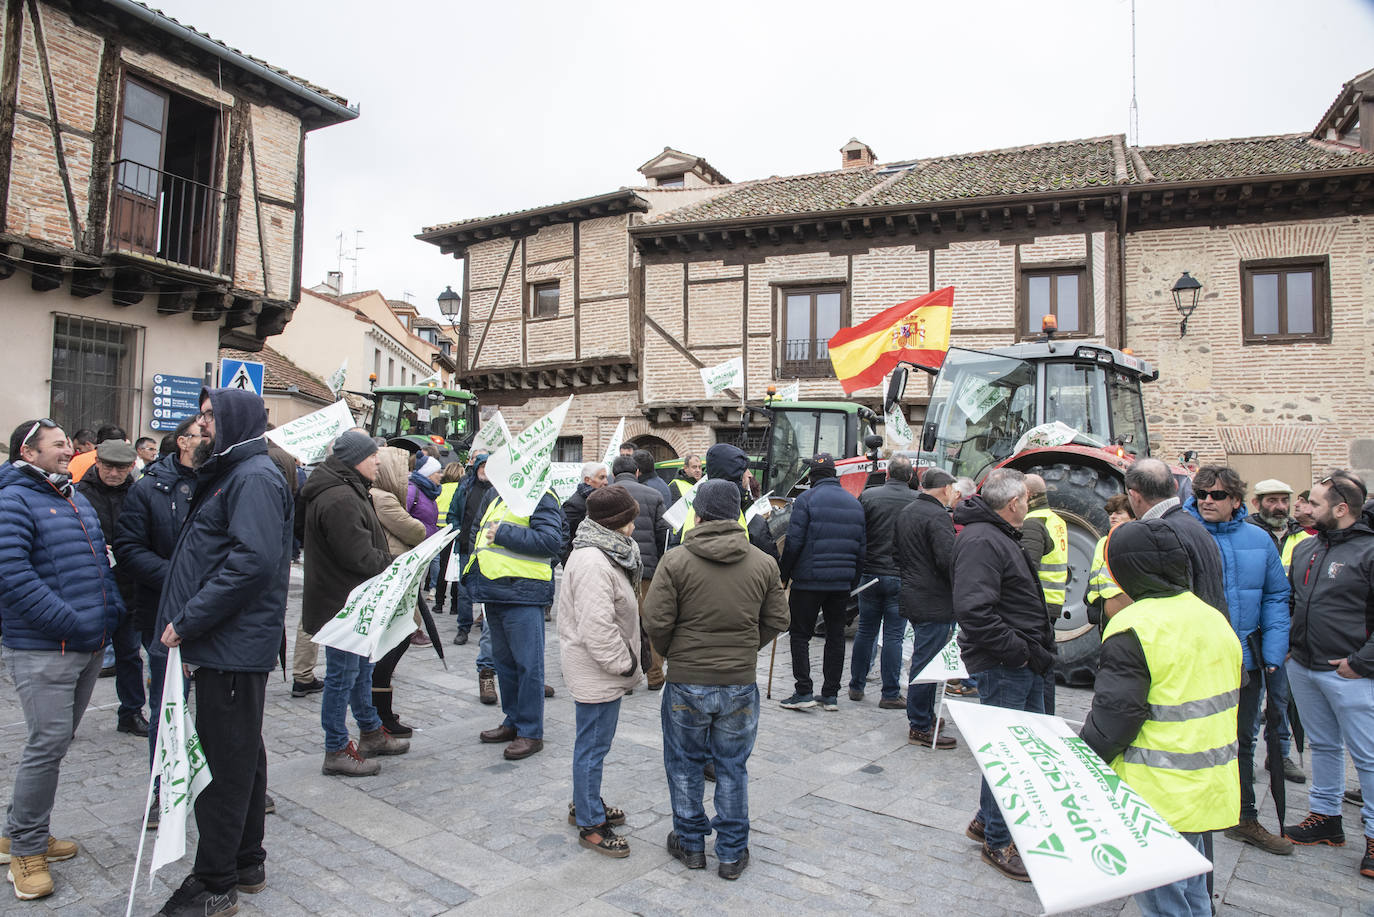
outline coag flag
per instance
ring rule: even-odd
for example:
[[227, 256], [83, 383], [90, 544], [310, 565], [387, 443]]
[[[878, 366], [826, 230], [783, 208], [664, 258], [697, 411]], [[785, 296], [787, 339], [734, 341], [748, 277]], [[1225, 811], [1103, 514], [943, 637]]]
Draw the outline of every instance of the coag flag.
[[888, 373], [902, 361], [933, 368], [941, 366], [949, 346], [954, 287], [947, 287], [889, 308], [857, 326], [840, 329], [829, 341], [829, 355], [837, 376], [846, 394], [879, 384]]
[[178, 860], [185, 854], [186, 823], [196, 797], [211, 782], [211, 775], [191, 716], [184, 703], [185, 692], [179, 646], [168, 648], [162, 706], [158, 712], [158, 732], [153, 773], [159, 778], [160, 817], [150, 867], [149, 881], [160, 866]]

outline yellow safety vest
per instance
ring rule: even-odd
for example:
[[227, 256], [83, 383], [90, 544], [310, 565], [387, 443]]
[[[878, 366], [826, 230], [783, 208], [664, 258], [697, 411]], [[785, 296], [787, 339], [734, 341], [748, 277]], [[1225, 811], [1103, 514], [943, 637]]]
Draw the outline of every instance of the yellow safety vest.
[[1281, 561], [1286, 574], [1290, 571], [1291, 566], [1292, 556], [1297, 545], [1309, 538], [1314, 536], [1309, 534], [1304, 530], [1299, 530], [1285, 538], [1281, 546]]
[[1100, 600], [1104, 601], [1123, 593], [1112, 578], [1106, 564], [1104, 555], [1107, 538], [1105, 536], [1096, 543], [1090, 569], [1088, 586], [1085, 596], [1085, 600], [1088, 604], [1092, 604]]
[[1027, 513], [1026, 518], [1039, 518], [1044, 521], [1051, 540], [1051, 550], [1040, 559], [1039, 568], [1039, 576], [1045, 600], [1048, 605], [1063, 606], [1066, 596], [1065, 590], [1068, 578], [1067, 527], [1063, 519], [1046, 506]]
[[1227, 617], [1187, 592], [1175, 596], [1139, 600], [1116, 614], [1106, 625], [1104, 641], [1125, 630], [1134, 631], [1143, 649], [1151, 676], [1148, 718], [1126, 749], [1111, 762], [1111, 767], [1178, 831], [1197, 832], [1226, 828], [1236, 823], [1240, 805], [1237, 729], [1237, 716], [1243, 652]]
[[680, 477], [674, 477], [669, 483], [670, 492], [674, 495], [674, 500], [679, 499], [685, 495], [696, 483]]
[[[680, 539], [685, 541], [688, 534], [696, 524], [696, 515], [693, 510], [689, 510], [687, 516], [680, 533]], [[747, 525], [744, 512], [741, 510], [738, 518], [738, 522], [742, 528], [747, 532]]]
[[464, 570], [464, 574], [476, 563], [483, 577], [489, 580], [512, 577], [550, 582], [552, 578], [552, 564], [550, 558], [533, 556], [516, 552], [494, 543], [493, 535], [488, 533], [487, 525], [491, 522], [514, 525], [525, 528], [529, 528], [529, 516], [517, 516], [508, 507], [499, 496], [494, 498], [481, 519], [471, 558]]

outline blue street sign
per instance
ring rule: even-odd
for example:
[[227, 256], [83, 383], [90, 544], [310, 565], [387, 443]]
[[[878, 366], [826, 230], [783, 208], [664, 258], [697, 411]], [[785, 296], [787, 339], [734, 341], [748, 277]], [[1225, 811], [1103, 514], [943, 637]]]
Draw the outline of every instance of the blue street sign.
[[199, 396], [204, 384], [201, 378], [158, 373], [154, 375], [152, 395], [153, 409], [150, 427], [155, 430], [168, 431], [174, 430], [185, 419], [199, 413]]
[[264, 377], [264, 368], [262, 362], [246, 361], [222, 358], [220, 365], [219, 388], [237, 388], [250, 391], [260, 396], [263, 394]]

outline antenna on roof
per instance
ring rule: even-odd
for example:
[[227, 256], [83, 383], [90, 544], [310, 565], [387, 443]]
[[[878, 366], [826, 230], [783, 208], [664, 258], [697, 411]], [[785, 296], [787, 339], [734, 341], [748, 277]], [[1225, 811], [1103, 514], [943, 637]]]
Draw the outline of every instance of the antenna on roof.
[[1132, 146], [1139, 146], [1139, 111], [1136, 92], [1136, 47], [1135, 0], [1131, 0], [1131, 71], [1132, 93], [1129, 111], [1129, 131], [1128, 144]]

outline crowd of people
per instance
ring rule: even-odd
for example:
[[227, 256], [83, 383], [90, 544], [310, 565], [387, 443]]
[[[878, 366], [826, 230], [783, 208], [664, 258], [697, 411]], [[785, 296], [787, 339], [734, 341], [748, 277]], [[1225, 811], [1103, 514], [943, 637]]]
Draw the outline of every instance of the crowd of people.
[[[662, 696], [663, 757], [674, 818], [665, 847], [690, 870], [704, 868], [710, 834], [720, 877], [735, 880], [749, 865], [748, 765], [759, 723], [758, 653], [786, 631], [795, 683], [784, 710], [837, 712], [843, 682], [849, 703], [864, 703], [876, 654], [882, 709], [905, 710], [908, 743], [938, 753], [960, 745], [936, 713], [938, 690], [1029, 713], [1055, 712], [1056, 623], [1072, 588], [1067, 528], [1042, 477], [999, 467], [978, 486], [897, 454], [857, 498], [842, 486], [831, 454], [809, 457], [806, 489], [791, 503], [782, 550], [754, 505], [759, 490], [742, 449], [719, 443], [664, 482], [650, 454], [626, 442], [612, 463], [586, 462], [576, 491], [562, 504], [549, 490], [526, 516], [515, 512], [489, 478], [485, 452], [459, 464], [385, 445], [358, 428], [341, 434], [310, 473], [267, 439], [264, 403], [249, 391], [204, 390], [199, 411], [157, 445], [112, 427], [71, 437], [47, 418], [19, 424], [0, 475], [0, 645], [28, 727], [0, 849], [18, 898], [43, 898], [54, 890], [49, 864], [78, 855], [78, 845], [48, 832], [61, 764], [102, 670], [115, 673], [118, 729], [156, 743], [161, 702], [168, 649], [177, 646], [195, 692], [196, 730], [214, 779], [194, 802], [200, 837], [191, 871], [158, 913], [224, 915], [266, 884], [263, 818], [271, 810], [262, 727], [268, 673], [287, 655], [286, 596], [292, 558], [304, 552], [302, 613], [292, 652], [292, 697], [319, 695], [325, 777], [376, 775], [382, 757], [407, 753], [414, 731], [400, 719], [392, 676], [410, 646], [427, 644], [428, 603], [457, 617], [456, 645], [480, 628], [476, 665], [481, 703], [501, 706], [501, 723], [477, 735], [515, 762], [544, 751], [546, 621], [554, 619], [562, 673], [576, 712], [569, 819], [581, 845], [613, 858], [630, 855], [625, 812], [601, 798], [604, 763], [615, 736], [622, 699], [642, 683]], [[1092, 707], [1081, 737], [1189, 841], [1210, 858], [1213, 830], [1277, 856], [1296, 844], [1343, 846], [1342, 801], [1362, 804], [1366, 848], [1360, 874], [1374, 875], [1374, 503], [1353, 472], [1335, 471], [1300, 494], [1274, 478], [1250, 488], [1232, 467], [1203, 466], [1187, 479], [1156, 459], [1138, 459], [1102, 510], [1111, 527], [1094, 552], [1084, 599], [1103, 639]], [[340, 612], [350, 592], [445, 525], [456, 535], [419, 590], [414, 633], [379, 660], [326, 645], [322, 680], [313, 635]], [[1273, 832], [1262, 825], [1253, 783], [1262, 722], [1270, 775], [1300, 783], [1309, 779], [1290, 752], [1298, 728], [1312, 750], [1308, 816]], [[992, 788], [984, 781], [967, 832], [990, 867], [1019, 882], [1030, 879]], [[1210, 914], [1206, 880], [1199, 876], [1138, 895], [1144, 914]], [[910, 683], [956, 636], [969, 679], [961, 684]], [[845, 680], [845, 629], [857, 595], [857, 630]], [[810, 644], [823, 638], [819, 692], [811, 675]], [[1353, 758], [1362, 789], [1345, 788], [1346, 755]], [[703, 807], [706, 782], [714, 781], [714, 818]]]

